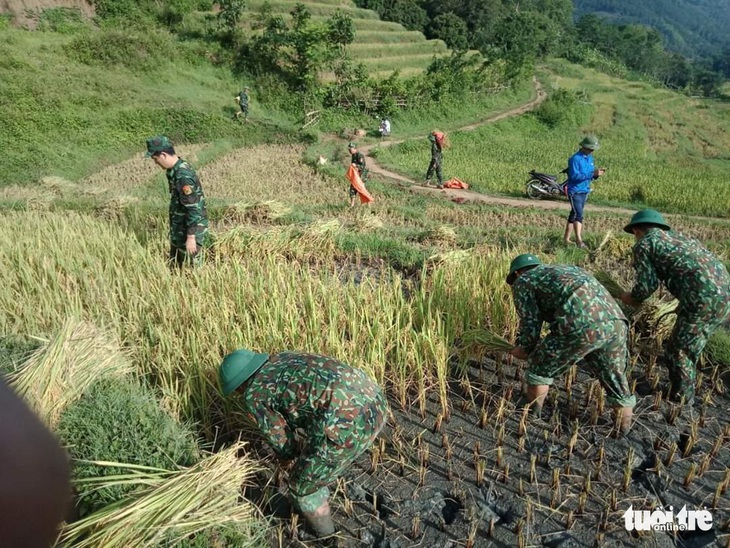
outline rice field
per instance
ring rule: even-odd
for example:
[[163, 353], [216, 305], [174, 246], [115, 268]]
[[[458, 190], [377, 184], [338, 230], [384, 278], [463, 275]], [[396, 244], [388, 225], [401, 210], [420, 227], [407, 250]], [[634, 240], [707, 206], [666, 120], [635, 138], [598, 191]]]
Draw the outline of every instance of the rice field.
[[[672, 92], [613, 78], [583, 68], [574, 76], [574, 68], [565, 63], [555, 62], [543, 77], [551, 87], [586, 92], [590, 116], [580, 127], [562, 126], [552, 129], [530, 115], [485, 126], [468, 133], [453, 132], [450, 136], [452, 146], [444, 154], [444, 176], [461, 178], [478, 191], [522, 196], [530, 168], [555, 174], [565, 167], [568, 157], [577, 150], [577, 144], [584, 134], [593, 133], [599, 137], [602, 146], [595, 154], [596, 164], [608, 168], [606, 175], [594, 184], [590, 202], [653, 207], [669, 212], [727, 217], [730, 203], [730, 187], [726, 183], [730, 159], [726, 153], [730, 144], [728, 107], [724, 104], [689, 98]], [[379, 153], [378, 162], [421, 180], [430, 159], [430, 150], [425, 139], [385, 148]]]

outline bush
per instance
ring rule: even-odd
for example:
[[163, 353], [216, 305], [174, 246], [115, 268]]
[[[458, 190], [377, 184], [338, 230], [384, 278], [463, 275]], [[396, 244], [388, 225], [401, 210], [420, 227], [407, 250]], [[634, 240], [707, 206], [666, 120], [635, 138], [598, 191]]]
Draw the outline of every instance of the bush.
[[87, 26], [86, 25], [84, 17], [80, 10], [76, 8], [70, 8], [61, 7], [57, 8], [52, 8], [44, 9], [41, 13], [38, 26], [39, 30], [57, 32], [63, 34], [71, 34]]
[[[76, 403], [68, 408], [60, 418], [58, 432], [75, 462], [74, 479], [115, 475], [120, 471], [113, 467], [99, 466], [87, 461], [110, 461], [169, 469], [177, 466], [188, 466], [197, 461], [199, 455], [194, 436], [190, 427], [177, 423], [174, 418], [161, 409], [152, 389], [134, 382], [105, 380], [95, 385]], [[122, 498], [131, 490], [125, 486], [116, 486], [84, 494], [79, 500], [77, 506], [82, 517]]]
[[559, 89], [552, 93], [549, 97], [542, 105], [533, 112], [536, 118], [549, 127], [554, 128], [565, 123], [570, 123], [574, 125], [579, 121], [579, 104], [578, 99], [575, 93], [569, 90], [563, 89]]
[[133, 70], [145, 70], [154, 68], [156, 62], [167, 62], [173, 58], [175, 51], [174, 44], [169, 34], [162, 31], [152, 32], [126, 31], [114, 29], [107, 29], [83, 35], [76, 38], [65, 47], [69, 56], [89, 65], [101, 65], [106, 67], [123, 66]]

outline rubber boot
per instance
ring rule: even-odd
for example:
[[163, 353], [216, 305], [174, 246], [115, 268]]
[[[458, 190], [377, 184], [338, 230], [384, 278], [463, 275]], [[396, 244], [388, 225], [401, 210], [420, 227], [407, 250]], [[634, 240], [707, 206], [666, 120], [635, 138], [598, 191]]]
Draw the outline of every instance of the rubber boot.
[[335, 534], [335, 529], [331, 514], [329, 512], [323, 515], [315, 515], [315, 513], [304, 513], [303, 515], [307, 523], [319, 538], [329, 537]]

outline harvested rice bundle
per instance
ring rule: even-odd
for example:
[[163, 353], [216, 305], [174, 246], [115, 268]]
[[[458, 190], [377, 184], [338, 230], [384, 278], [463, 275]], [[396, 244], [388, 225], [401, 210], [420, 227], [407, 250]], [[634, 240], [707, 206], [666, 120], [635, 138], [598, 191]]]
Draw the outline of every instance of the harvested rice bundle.
[[502, 338], [490, 331], [485, 329], [472, 329], [465, 332], [461, 337], [462, 347], [465, 348], [477, 349], [483, 352], [508, 352], [515, 348], [513, 344]]
[[619, 298], [625, 291], [623, 287], [617, 282], [613, 279], [611, 275], [604, 271], [599, 271], [594, 274], [594, 276], [609, 292], [614, 298]]

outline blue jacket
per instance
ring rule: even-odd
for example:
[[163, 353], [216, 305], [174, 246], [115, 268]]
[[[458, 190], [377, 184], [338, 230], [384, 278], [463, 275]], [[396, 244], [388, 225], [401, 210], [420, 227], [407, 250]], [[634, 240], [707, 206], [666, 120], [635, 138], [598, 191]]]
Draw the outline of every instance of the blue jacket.
[[593, 155], [587, 155], [579, 151], [569, 158], [568, 165], [568, 180], [567, 182], [568, 194], [571, 195], [578, 193], [591, 193], [591, 182], [593, 179], [595, 169]]

